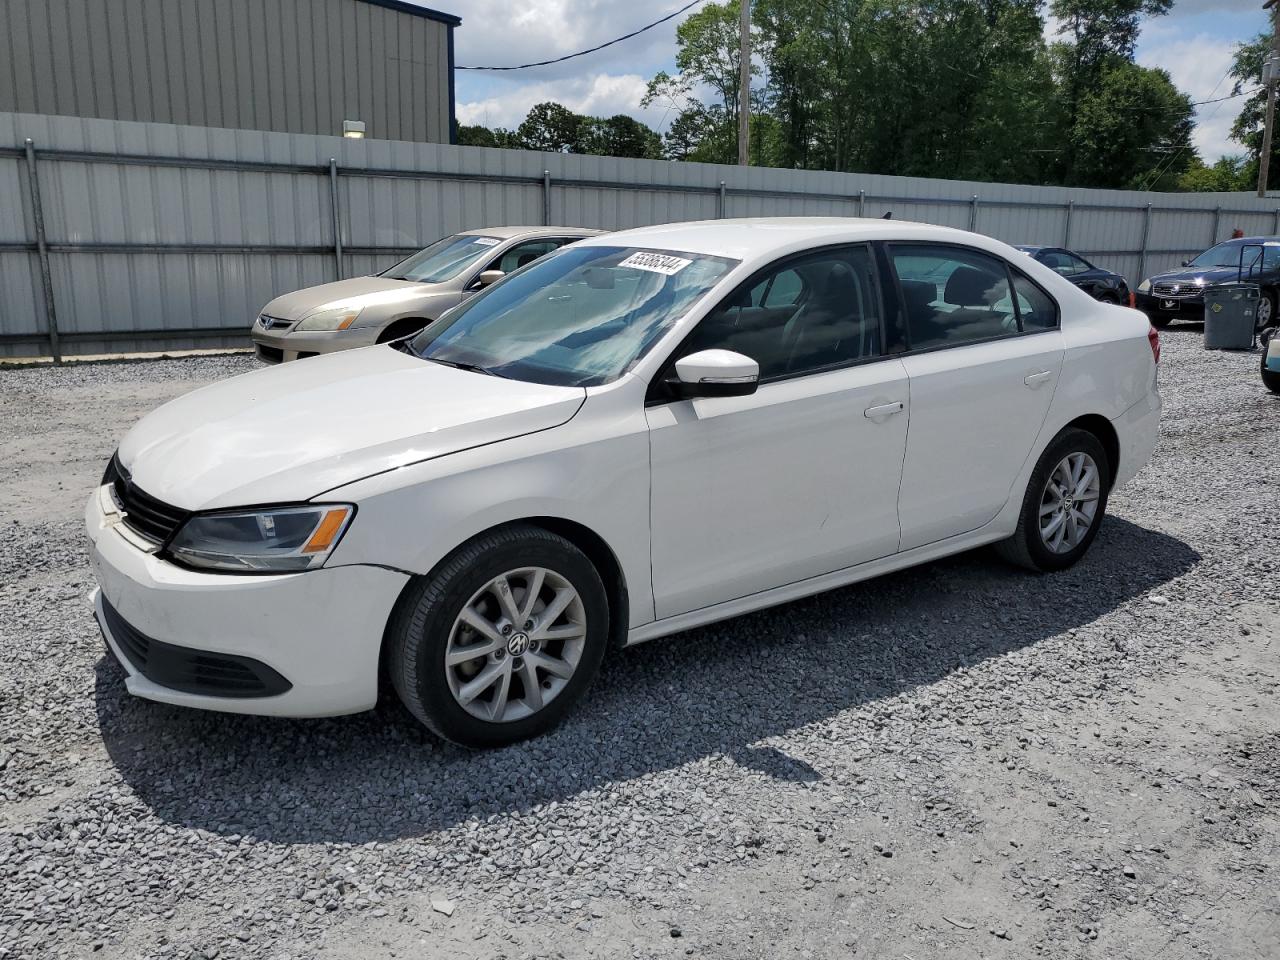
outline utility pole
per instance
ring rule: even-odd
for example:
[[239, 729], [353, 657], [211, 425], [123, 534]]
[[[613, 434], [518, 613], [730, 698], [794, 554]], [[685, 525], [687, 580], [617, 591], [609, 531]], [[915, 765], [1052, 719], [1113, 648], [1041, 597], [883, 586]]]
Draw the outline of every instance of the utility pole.
[[749, 165], [750, 75], [750, 0], [740, 0], [740, 65], [739, 90], [738, 165], [745, 166]]
[[1267, 88], [1267, 103], [1262, 146], [1259, 157], [1258, 198], [1265, 198], [1266, 194], [1271, 151], [1277, 92], [1277, 67], [1280, 60], [1280, 15], [1278, 17], [1277, 0], [1266, 0], [1263, 8], [1271, 11], [1273, 31], [1272, 52], [1264, 66], [1263, 80]]

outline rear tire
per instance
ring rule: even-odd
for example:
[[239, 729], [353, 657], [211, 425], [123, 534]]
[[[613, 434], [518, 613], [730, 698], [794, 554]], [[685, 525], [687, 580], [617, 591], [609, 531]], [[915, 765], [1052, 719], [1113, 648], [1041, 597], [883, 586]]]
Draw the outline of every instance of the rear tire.
[[589, 559], [568, 540], [541, 528], [520, 524], [485, 533], [454, 551], [430, 576], [416, 579], [401, 597], [388, 628], [388, 674], [405, 706], [435, 735], [473, 749], [501, 746], [536, 736], [556, 725], [583, 695], [597, 671], [608, 642], [610, 605], [600, 576]]
[[1076, 563], [1090, 547], [1104, 518], [1111, 480], [1111, 472], [1105, 449], [1094, 434], [1078, 428], [1068, 428], [1061, 432], [1045, 449], [1031, 474], [1014, 536], [995, 545], [997, 552], [1009, 562], [1040, 572], [1062, 570]]

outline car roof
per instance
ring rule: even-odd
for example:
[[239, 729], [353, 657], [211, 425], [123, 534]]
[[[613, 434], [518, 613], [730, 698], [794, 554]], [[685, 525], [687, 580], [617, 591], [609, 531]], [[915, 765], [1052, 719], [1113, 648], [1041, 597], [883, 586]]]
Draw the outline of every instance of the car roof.
[[601, 235], [604, 231], [596, 229], [576, 227], [548, 226], [494, 226], [496, 227], [480, 228], [460, 231], [458, 235], [465, 236], [487, 236], [508, 239], [525, 235], [536, 236], [548, 235], [557, 236], [576, 236], [587, 237]]
[[1250, 244], [1271, 243], [1280, 242], [1280, 236], [1255, 236], [1253, 237], [1247, 237], [1229, 238], [1212, 246], [1218, 246], [1223, 245], [1236, 246]]
[[1014, 248], [1029, 254], [1033, 254], [1042, 250], [1049, 249], [1057, 249], [1042, 245], [1030, 245], [1014, 244]]
[[799, 250], [828, 243], [852, 243], [881, 240], [959, 243], [972, 246], [1005, 245], [986, 237], [952, 228], [901, 220], [824, 217], [779, 217], [706, 220], [656, 225], [620, 231], [583, 241], [581, 245], [627, 246], [731, 257], [746, 262], [790, 250]]

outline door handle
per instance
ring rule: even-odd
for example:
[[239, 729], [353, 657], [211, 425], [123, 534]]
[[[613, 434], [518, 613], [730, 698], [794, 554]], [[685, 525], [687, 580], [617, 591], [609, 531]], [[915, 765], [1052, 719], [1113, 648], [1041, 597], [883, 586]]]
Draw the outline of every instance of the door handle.
[[904, 402], [896, 402], [870, 406], [864, 410], [864, 416], [869, 419], [884, 417], [904, 411], [905, 406]]
[[1050, 370], [1046, 370], [1028, 375], [1024, 378], [1024, 383], [1029, 386], [1034, 387], [1049, 380], [1054, 373]]

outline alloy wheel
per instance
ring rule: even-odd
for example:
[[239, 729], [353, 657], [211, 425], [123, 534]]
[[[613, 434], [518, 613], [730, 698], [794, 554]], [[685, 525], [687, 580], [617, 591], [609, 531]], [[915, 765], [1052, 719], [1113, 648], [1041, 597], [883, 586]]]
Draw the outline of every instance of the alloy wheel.
[[457, 703], [476, 718], [490, 722], [510, 722], [532, 716], [562, 692], [573, 676], [586, 645], [587, 627], [584, 605], [576, 589], [565, 577], [544, 567], [514, 569], [491, 579], [472, 596], [454, 620], [443, 661], [449, 687]]
[[1064, 457], [1050, 474], [1042, 495], [1039, 511], [1039, 528], [1042, 541], [1049, 550], [1055, 553], [1068, 553], [1082, 542], [1096, 519], [1100, 494], [1100, 474], [1096, 464], [1090, 455], [1076, 451]]

